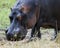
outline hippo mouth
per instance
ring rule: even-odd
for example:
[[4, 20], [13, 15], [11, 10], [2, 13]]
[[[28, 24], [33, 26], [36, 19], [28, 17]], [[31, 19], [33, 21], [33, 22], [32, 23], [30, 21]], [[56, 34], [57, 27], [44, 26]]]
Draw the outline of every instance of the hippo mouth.
[[18, 36], [16, 37], [8, 38], [7, 36], [8, 41], [19, 41], [24, 39], [25, 37], [26, 36], [20, 37], [22, 36]]
[[6, 32], [6, 37], [8, 41], [16, 41], [23, 40], [25, 37], [25, 35], [23, 35], [20, 33], [12, 35], [12, 34], [7, 35], [7, 34]]
[[17, 22], [16, 20], [12, 22], [10, 26], [5, 32], [6, 32], [6, 36], [7, 40], [12, 41], [14, 41], [23, 40], [26, 35], [27, 31], [26, 27], [25, 29], [24, 26], [21, 26], [18, 21]]

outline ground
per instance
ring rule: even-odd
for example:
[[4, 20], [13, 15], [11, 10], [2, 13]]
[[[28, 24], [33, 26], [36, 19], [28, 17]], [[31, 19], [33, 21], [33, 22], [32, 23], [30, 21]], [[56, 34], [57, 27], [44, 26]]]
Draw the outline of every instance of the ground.
[[53, 31], [54, 33], [53, 29], [43, 29], [41, 30], [42, 38], [40, 39], [37, 38], [32, 41], [28, 42], [18, 41], [7, 41], [6, 36], [5, 38], [5, 33], [4, 32], [0, 32], [0, 48], [60, 48], [60, 33], [58, 33], [57, 38], [54, 40], [50, 40], [53, 35]]

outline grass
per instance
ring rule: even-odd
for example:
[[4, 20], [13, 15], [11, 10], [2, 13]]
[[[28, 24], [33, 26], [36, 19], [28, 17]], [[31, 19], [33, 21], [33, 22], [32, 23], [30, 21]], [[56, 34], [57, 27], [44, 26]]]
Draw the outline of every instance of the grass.
[[[45, 36], [39, 40], [38, 38], [35, 40], [31, 41], [27, 43], [28, 42], [18, 41], [9, 41], [5, 40], [5, 35], [2, 31], [2, 34], [0, 31], [0, 41], [1, 39], [0, 44], [0, 48], [60, 48], [60, 32], [58, 35], [56, 39], [52, 41], [50, 39], [51, 36], [48, 36], [52, 30], [53, 29], [47, 29], [45, 30], [45, 29], [41, 31], [45, 31], [44, 32], [45, 33], [42, 32], [42, 36]], [[48, 33], [45, 32], [47, 31]], [[48, 31], [49, 31], [50, 32], [48, 32]], [[47, 36], [46, 37], [46, 35], [47, 35]]]
[[[17, 42], [2, 42], [1, 46], [2, 45], [1, 47], [0, 45], [0, 48], [60, 48], [60, 45], [54, 42], [46, 41], [44, 43], [44, 40], [35, 40], [37, 41], [33, 41], [28, 43], [24, 43], [24, 44], [19, 41]], [[1, 42], [0, 41], [0, 43], [1, 43]], [[52, 44], [53, 44], [53, 45], [52, 46]], [[7, 45], [8, 45], [8, 46], [7, 47]]]
[[10, 9], [14, 4], [16, 0], [0, 0], [0, 28], [7, 28], [5, 27], [9, 26], [10, 23], [9, 20]]

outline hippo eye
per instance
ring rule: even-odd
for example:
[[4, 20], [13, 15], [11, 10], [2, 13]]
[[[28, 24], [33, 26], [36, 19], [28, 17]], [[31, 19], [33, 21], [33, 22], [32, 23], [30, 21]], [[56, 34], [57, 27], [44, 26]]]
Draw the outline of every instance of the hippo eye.
[[13, 20], [13, 17], [9, 17], [10, 21], [11, 24]]

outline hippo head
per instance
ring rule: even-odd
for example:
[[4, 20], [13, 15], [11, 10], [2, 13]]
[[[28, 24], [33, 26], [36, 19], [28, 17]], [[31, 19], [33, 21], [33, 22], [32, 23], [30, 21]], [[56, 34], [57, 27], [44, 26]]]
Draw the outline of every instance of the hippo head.
[[9, 16], [10, 21], [10, 25], [8, 29], [6, 31], [6, 36], [8, 40], [14, 40], [18, 39], [16, 40], [22, 39], [26, 36], [27, 30], [27, 23], [30, 18], [32, 18], [32, 17], [31, 13], [32, 15], [35, 9], [35, 1], [34, 3], [35, 0], [34, 1], [32, 0], [31, 1], [29, 0], [25, 1], [19, 0], [17, 4], [11, 9], [11, 12]]
[[[17, 9], [13, 9], [12, 8], [11, 13], [9, 17], [10, 21], [10, 25], [8, 29], [6, 31], [6, 36], [8, 40], [15, 40], [19, 38], [22, 38], [20, 39], [24, 38], [27, 32], [25, 25], [26, 24], [25, 20], [26, 22], [26, 15], [22, 13], [22, 12]], [[23, 20], [24, 17], [24, 22]]]

